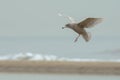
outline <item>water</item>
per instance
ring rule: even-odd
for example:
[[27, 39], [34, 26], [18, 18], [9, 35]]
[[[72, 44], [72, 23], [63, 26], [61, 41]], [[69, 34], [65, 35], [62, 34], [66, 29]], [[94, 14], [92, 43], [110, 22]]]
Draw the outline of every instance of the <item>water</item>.
[[[73, 43], [74, 37], [1, 37], [0, 40], [0, 58], [4, 58], [11, 59], [12, 56], [13, 60], [15, 57], [21, 57], [22, 54], [24, 54], [28, 55], [26, 56], [31, 58], [31, 56], [36, 58], [35, 55], [41, 55], [43, 61], [43, 59], [48, 60], [45, 56], [49, 57], [49, 60], [53, 59], [56, 60], [63, 58], [65, 59], [63, 60], [70, 60], [77, 59], [90, 61], [91, 60], [95, 61], [100, 60], [115, 61], [120, 60], [120, 38], [118, 37], [93, 37], [91, 41], [87, 43], [86, 43], [81, 37], [77, 43]], [[65, 80], [120, 80], [120, 76], [112, 75], [89, 75], [71, 74], [38, 74], [16, 73], [0, 73], [0, 80], [62, 80], [60, 79]]]
[[107, 60], [112, 59], [119, 59], [120, 53], [120, 38], [118, 37], [93, 37], [91, 41], [87, 43], [81, 38], [80, 38], [78, 42], [74, 43], [74, 41], [73, 43], [74, 37], [1, 37], [0, 40], [0, 55], [4, 56], [5, 55], [12, 55], [22, 53], [27, 53], [29, 52], [34, 54], [34, 53], [46, 55], [54, 55], [60, 57], [76, 58], [85, 59], [103, 59]]
[[59, 74], [10, 74], [4, 73], [6, 74], [2, 73], [4, 74], [0, 74], [0, 80], [120, 80], [120, 76], [116, 76], [112, 75], [114, 76], [110, 75], [109, 76], [101, 75], [103, 76], [99, 75], [79, 75], [75, 74], [77, 75], [73, 74], [74, 75], [61, 74], [57, 75]]

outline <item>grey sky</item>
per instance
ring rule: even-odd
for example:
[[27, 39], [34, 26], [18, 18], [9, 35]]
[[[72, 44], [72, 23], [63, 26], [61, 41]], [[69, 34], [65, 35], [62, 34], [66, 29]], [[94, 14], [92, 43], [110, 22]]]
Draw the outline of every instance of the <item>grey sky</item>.
[[73, 17], [78, 21], [80, 21], [86, 18], [87, 17], [102, 17], [104, 18], [104, 22], [100, 24], [93, 28], [89, 29], [90, 32], [95, 35], [98, 36], [98, 35], [103, 36], [103, 35], [108, 36], [120, 36], [120, 9], [119, 11], [120, 5], [120, 0], [0, 0], [0, 36], [32, 36], [30, 37], [39, 36], [70, 36], [76, 34], [72, 31], [67, 29], [66, 30], [62, 30], [61, 27], [65, 24], [69, 22], [68, 20], [58, 16], [57, 13], [60, 12], [65, 13], [65, 14]]

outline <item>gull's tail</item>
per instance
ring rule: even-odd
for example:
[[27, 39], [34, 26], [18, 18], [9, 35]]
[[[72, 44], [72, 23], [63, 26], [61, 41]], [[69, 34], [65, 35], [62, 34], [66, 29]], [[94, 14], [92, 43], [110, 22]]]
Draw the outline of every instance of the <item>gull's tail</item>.
[[86, 42], [88, 42], [91, 38], [91, 33], [89, 32], [84, 32], [82, 35]]

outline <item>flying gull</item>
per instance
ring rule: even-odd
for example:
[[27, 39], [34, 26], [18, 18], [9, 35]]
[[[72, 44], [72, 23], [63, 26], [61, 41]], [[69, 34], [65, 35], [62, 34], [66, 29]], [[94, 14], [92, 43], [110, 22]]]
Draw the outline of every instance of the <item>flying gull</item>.
[[67, 28], [69, 28], [73, 30], [77, 33], [78, 33], [78, 35], [74, 41], [75, 43], [77, 41], [80, 36], [81, 35], [87, 43], [89, 41], [91, 37], [90, 33], [85, 30], [85, 28], [90, 28], [101, 22], [102, 22], [103, 18], [93, 18], [89, 17], [91, 18], [86, 18], [86, 19], [80, 22], [76, 22], [72, 17], [63, 15], [63, 14], [60, 13], [57, 15], [62, 16], [69, 19], [71, 22], [71, 23], [66, 24], [64, 28], [63, 26], [62, 29]]

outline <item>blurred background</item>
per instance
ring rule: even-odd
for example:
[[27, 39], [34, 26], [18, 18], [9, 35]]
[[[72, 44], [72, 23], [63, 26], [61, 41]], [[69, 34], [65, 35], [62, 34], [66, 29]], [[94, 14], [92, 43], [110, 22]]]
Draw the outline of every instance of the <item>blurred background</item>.
[[[120, 1], [118, 0], [66, 0], [16, 0], [0, 0], [0, 53], [1, 55], [8, 54], [14, 54], [23, 52], [24, 53], [29, 52], [34, 53], [51, 54], [59, 56], [71, 57], [88, 58], [100, 58], [111, 59], [111, 58], [115, 59], [119, 59], [120, 51], [120, 42], [119, 44], [120, 38], [120, 20], [119, 22], [120, 16], [120, 11], [119, 9], [120, 5]], [[66, 15], [68, 15], [74, 18], [75, 20], [79, 22], [83, 20], [88, 17], [97, 17], [104, 18], [104, 21], [100, 24], [92, 28], [87, 29], [87, 31], [91, 32], [92, 36], [92, 39], [87, 44], [81, 37], [77, 43], [74, 43], [73, 41], [77, 35], [76, 33], [69, 29], [66, 29], [62, 30], [61, 28], [67, 23], [69, 23], [69, 20], [68, 20], [63, 17], [58, 16], [58, 13], [62, 13]]]

